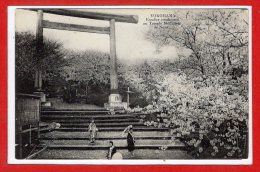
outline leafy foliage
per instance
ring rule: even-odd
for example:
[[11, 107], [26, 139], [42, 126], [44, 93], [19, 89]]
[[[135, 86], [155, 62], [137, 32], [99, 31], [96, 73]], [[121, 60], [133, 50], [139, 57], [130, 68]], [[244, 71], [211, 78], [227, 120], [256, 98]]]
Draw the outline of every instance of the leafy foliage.
[[39, 68], [43, 70], [43, 77], [44, 81], [43, 85], [47, 88], [50, 83], [51, 86], [56, 79], [53, 79], [59, 77], [59, 71], [62, 67], [66, 65], [66, 62], [63, 57], [64, 57], [61, 44], [57, 42], [52, 40], [48, 40], [44, 39], [43, 52], [42, 58], [38, 61], [36, 50], [36, 44], [35, 37], [32, 33], [26, 32], [22, 32], [20, 33], [16, 33], [15, 38], [15, 56], [16, 64], [15, 62], [16, 82], [16, 91], [18, 92], [29, 93], [33, 92], [34, 88], [34, 77], [35, 71]]

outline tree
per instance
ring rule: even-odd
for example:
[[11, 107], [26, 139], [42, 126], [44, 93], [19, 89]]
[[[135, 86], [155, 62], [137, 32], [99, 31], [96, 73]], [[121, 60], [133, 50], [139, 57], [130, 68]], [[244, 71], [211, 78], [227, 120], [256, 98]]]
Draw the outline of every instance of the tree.
[[44, 39], [43, 54], [41, 61], [37, 61], [36, 56], [36, 44], [35, 37], [32, 33], [28, 32], [17, 32], [15, 36], [15, 56], [16, 64], [15, 62], [16, 82], [16, 92], [31, 93], [34, 91], [34, 81], [35, 71], [40, 67], [43, 71], [43, 85], [46, 89], [50, 83], [57, 80], [53, 78], [59, 77], [59, 71], [62, 67], [66, 65], [66, 61], [65, 61], [61, 43], [52, 40]]
[[201, 21], [199, 20], [198, 16], [198, 12], [180, 11], [176, 11], [175, 15], [176, 17], [180, 22], [180, 23], [175, 25], [164, 28], [151, 28], [151, 29], [147, 34], [147, 39], [152, 40], [159, 48], [166, 45], [173, 45], [178, 46], [179, 49], [183, 49], [189, 50], [190, 54], [190, 58], [191, 57], [195, 59], [192, 64], [192, 65], [186, 67], [197, 71], [202, 75], [206, 73], [204, 65], [204, 60], [201, 53], [203, 48], [205, 45], [203, 40], [204, 34]]
[[246, 71], [248, 67], [248, 40], [249, 42], [248, 35], [248, 28], [249, 30], [248, 21], [248, 10], [213, 10], [201, 16], [202, 20], [206, 22], [208, 26], [209, 33], [215, 33], [208, 36], [207, 45], [209, 47], [208, 54], [212, 54], [211, 55], [214, 61], [220, 61], [219, 65], [216, 64], [216, 68], [221, 72], [225, 74], [229, 70], [235, 68], [239, 66], [244, 66], [244, 71]]
[[108, 84], [109, 82], [109, 55], [105, 53], [93, 50], [89, 51], [79, 52], [72, 51], [68, 51], [66, 56], [67, 62], [68, 60], [69, 66], [64, 67], [63, 75], [68, 79], [66, 80], [71, 80], [83, 82], [87, 83], [87, 84], [91, 82], [94, 84]]
[[146, 34], [146, 38], [156, 44], [159, 49], [165, 45], [169, 45], [178, 47], [180, 56], [182, 61], [179, 66], [180, 69], [191, 71], [191, 72], [202, 76], [206, 76], [226, 73], [227, 66], [238, 66], [238, 64], [242, 66], [247, 66], [248, 60], [247, 61], [248, 53], [248, 15], [246, 10], [213, 9], [211, 10], [179, 10], [175, 11], [175, 15], [179, 22], [179, 24], [161, 28], [156, 28], [152, 27]]
[[171, 128], [177, 135], [186, 145], [188, 151], [196, 158], [247, 158], [248, 124], [249, 105], [248, 92], [249, 88], [248, 79], [248, 11], [237, 9], [210, 9], [208, 10], [177, 10], [175, 14], [179, 21], [179, 25], [157, 28], [151, 28], [147, 35], [147, 39], [156, 44], [158, 49], [166, 45], [175, 46], [179, 49], [179, 55], [180, 59], [168, 65], [177, 70], [174, 72], [161, 67], [163, 75], [155, 74], [160, 77], [156, 79], [158, 93], [158, 101], [142, 109], [134, 109], [135, 112], [139, 111], [145, 114], [144, 117], [145, 124], [150, 126]]
[[[92, 104], [103, 106], [104, 103], [107, 102], [107, 98], [109, 93], [110, 72], [109, 59], [109, 54], [94, 50], [90, 50], [81, 52], [77, 52], [69, 50], [66, 53], [66, 59], [68, 63], [68, 66], [65, 66], [60, 73], [65, 78], [67, 82], [67, 87], [72, 87], [77, 90], [78, 96], [78, 100], [80, 96], [81, 97], [86, 98], [86, 102]], [[79, 91], [83, 89], [85, 91]]]

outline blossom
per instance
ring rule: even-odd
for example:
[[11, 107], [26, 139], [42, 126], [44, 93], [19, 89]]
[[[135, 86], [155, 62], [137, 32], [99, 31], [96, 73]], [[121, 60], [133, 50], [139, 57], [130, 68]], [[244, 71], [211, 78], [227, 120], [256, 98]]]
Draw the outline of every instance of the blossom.
[[200, 154], [203, 150], [203, 148], [201, 147], [199, 147], [199, 152]]

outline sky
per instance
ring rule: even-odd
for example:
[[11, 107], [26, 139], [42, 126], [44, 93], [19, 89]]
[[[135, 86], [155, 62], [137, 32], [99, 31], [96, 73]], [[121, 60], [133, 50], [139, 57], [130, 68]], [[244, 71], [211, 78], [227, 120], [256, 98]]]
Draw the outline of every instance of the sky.
[[[91, 11], [114, 14], [120, 14], [137, 15], [139, 19], [138, 24], [116, 22], [116, 50], [118, 59], [126, 62], [133, 63], [147, 59], [178, 59], [177, 50], [174, 46], [164, 47], [161, 49], [160, 53], [156, 53], [156, 48], [154, 44], [149, 41], [145, 39], [145, 32], [149, 29], [148, 26], [143, 25], [146, 19], [151, 14], [169, 14], [175, 9], [80, 9], [83, 11]], [[82, 51], [89, 50], [97, 50], [109, 53], [109, 35], [92, 33], [80, 32], [58, 30], [48, 29], [44, 29], [44, 37], [63, 43], [64, 48], [69, 49]], [[32, 11], [17, 9], [15, 15], [15, 28], [16, 32], [20, 32], [29, 31], [35, 34], [36, 30], [36, 23], [37, 17], [36, 12]], [[83, 25], [109, 27], [109, 21], [86, 19], [56, 15], [44, 13], [44, 20], [50, 20], [48, 21]]]

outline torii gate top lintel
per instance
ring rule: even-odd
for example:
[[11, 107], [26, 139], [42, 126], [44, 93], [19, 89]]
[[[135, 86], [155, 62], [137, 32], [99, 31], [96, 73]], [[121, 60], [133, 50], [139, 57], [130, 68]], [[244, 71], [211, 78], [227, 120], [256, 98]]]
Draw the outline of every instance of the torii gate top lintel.
[[134, 23], [138, 23], [138, 16], [136, 15], [123, 15], [111, 14], [95, 12], [84, 11], [68, 9], [58, 9], [52, 8], [44, 9], [46, 8], [41, 9], [35, 8], [31, 8], [26, 10], [36, 11], [41, 10], [45, 13], [47, 13], [59, 15], [75, 17], [91, 19], [100, 20], [105, 20], [109, 21], [113, 19], [117, 22]]

